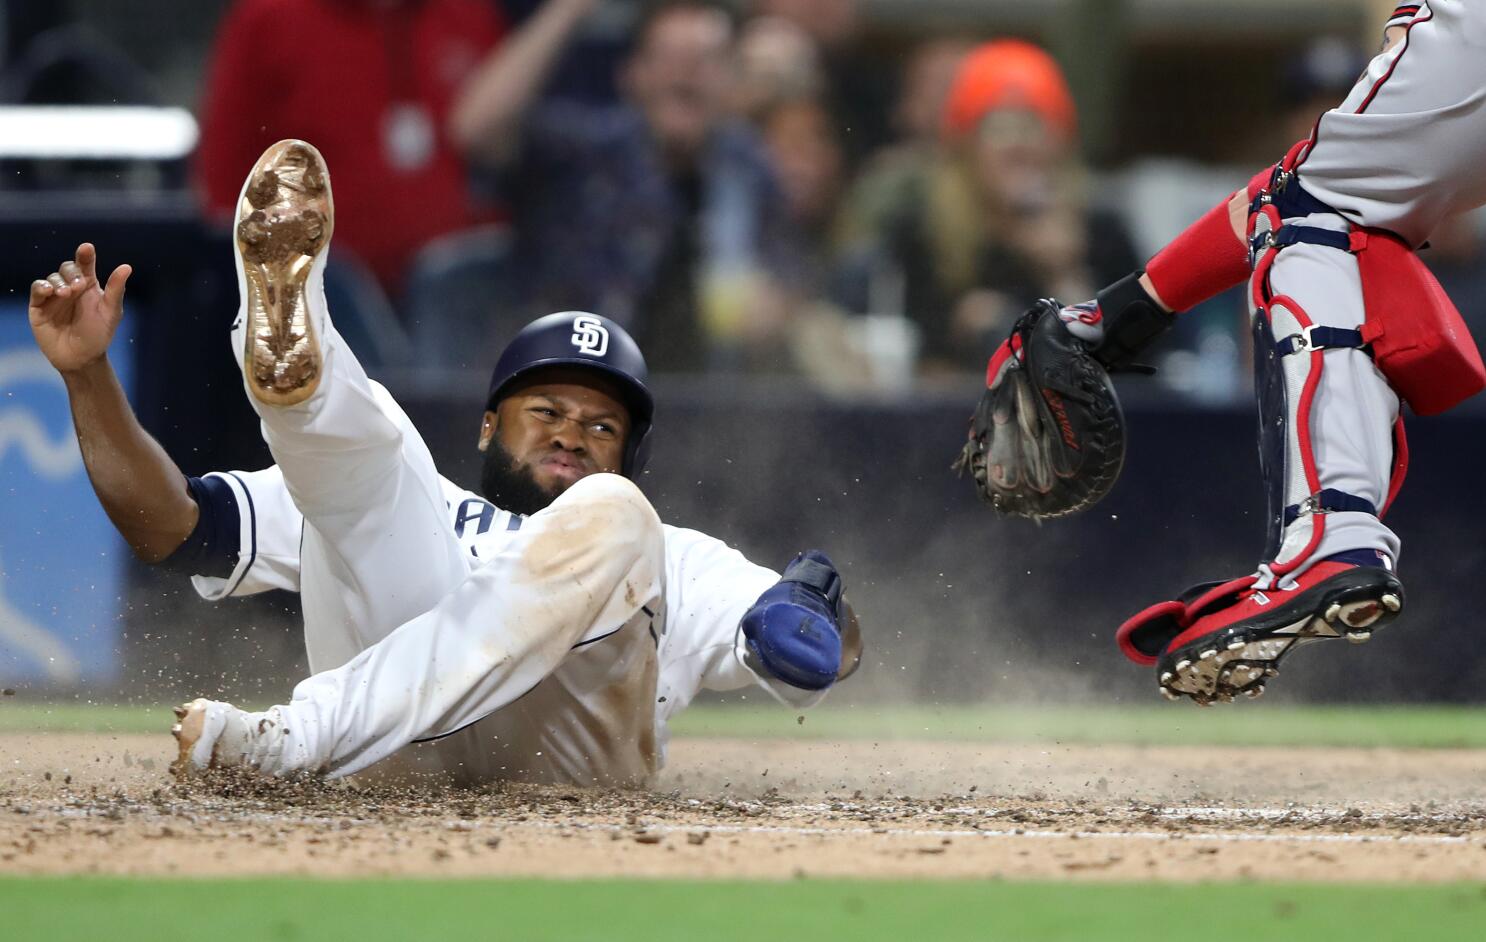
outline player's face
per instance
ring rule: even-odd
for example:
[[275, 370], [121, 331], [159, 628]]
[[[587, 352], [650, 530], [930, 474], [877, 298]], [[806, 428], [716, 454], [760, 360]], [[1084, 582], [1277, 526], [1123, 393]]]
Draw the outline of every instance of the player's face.
[[481, 451], [487, 450], [494, 438], [510, 461], [510, 473], [529, 477], [539, 490], [553, 499], [578, 480], [595, 472], [620, 472], [630, 423], [628, 412], [614, 389], [600, 379], [580, 373], [553, 372], [512, 392], [498, 403], [496, 411], [485, 413], [480, 440]]

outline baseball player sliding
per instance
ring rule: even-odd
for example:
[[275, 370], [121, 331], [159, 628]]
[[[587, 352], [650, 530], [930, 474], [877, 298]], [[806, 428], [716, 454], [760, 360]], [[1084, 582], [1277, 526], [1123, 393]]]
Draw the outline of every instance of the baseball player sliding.
[[990, 361], [985, 391], [961, 459], [985, 497], [1004, 513], [1041, 517], [1070, 513], [1091, 505], [1112, 487], [1124, 452], [1123, 421], [1105, 370], [1125, 367], [1184, 310], [1247, 280], [1254, 327], [1262, 470], [1269, 497], [1269, 544], [1256, 571], [1235, 579], [1204, 583], [1131, 617], [1116, 633], [1123, 653], [1138, 664], [1156, 666], [1161, 694], [1205, 704], [1260, 694], [1286, 654], [1303, 642], [1344, 637], [1360, 643], [1402, 611], [1406, 595], [1395, 570], [1401, 543], [1382, 518], [1402, 485], [1408, 459], [1399, 401], [1426, 415], [1444, 411], [1486, 386], [1486, 369], [1457, 311], [1414, 253], [1443, 217], [1486, 204], [1486, 9], [1464, 0], [1400, 4], [1386, 24], [1385, 44], [1340, 106], [1320, 116], [1310, 137], [1182, 233], [1140, 270], [1101, 291], [1096, 300], [1066, 308], [1048, 301], [1031, 311]]
[[31, 289], [30, 315], [37, 342], [67, 383], [83, 455], [101, 504], [139, 557], [190, 573], [197, 591], [209, 600], [279, 588], [301, 593], [310, 677], [296, 686], [291, 701], [257, 713], [201, 698], [177, 710], [178, 771], [237, 766], [276, 776], [297, 771], [346, 776], [430, 739], [437, 745], [403, 753], [419, 767], [439, 766], [464, 782], [511, 778], [586, 784], [643, 782], [663, 763], [667, 720], [703, 690], [758, 685], [792, 707], [810, 706], [859, 662], [861, 638], [833, 563], [820, 551], [803, 552], [778, 575], [700, 532], [663, 525], [633, 480], [645, 463], [653, 411], [642, 354], [619, 324], [588, 313], [553, 314], [526, 326], [498, 359], [478, 440], [483, 453], [482, 498], [440, 477], [420, 436], [386, 390], [369, 380], [327, 316], [321, 280], [335, 217], [329, 175], [318, 150], [303, 142], [284, 140], [264, 152], [242, 189], [235, 233], [241, 300], [231, 345], [276, 465], [264, 470], [186, 477], [138, 424], [107, 362], [106, 348], [122, 313], [127, 264], [100, 285], [91, 244]]

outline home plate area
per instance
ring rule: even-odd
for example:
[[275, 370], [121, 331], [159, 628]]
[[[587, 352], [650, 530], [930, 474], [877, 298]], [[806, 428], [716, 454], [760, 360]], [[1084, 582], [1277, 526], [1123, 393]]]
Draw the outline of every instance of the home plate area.
[[[671, 744], [669, 766], [652, 789], [621, 790], [511, 784], [463, 790], [430, 779], [401, 783], [244, 780], [228, 776], [179, 785], [166, 772], [174, 746], [166, 734], [0, 733], [0, 864], [7, 873], [164, 875], [469, 876], [757, 878], [878, 877], [1203, 881], [1233, 879], [1289, 881], [1438, 882], [1486, 880], [1486, 749], [1263, 748], [680, 738]], [[1334, 795], [1368, 796], [1340, 804]]]

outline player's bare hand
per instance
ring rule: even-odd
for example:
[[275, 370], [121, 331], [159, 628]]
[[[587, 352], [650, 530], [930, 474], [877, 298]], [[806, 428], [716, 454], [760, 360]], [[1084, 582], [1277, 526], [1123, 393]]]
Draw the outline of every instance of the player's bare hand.
[[74, 259], [65, 261], [51, 274], [32, 283], [29, 300], [29, 320], [38, 345], [51, 364], [62, 373], [74, 372], [102, 359], [122, 318], [125, 284], [133, 269], [128, 265], [121, 265], [112, 272], [105, 285], [97, 277], [96, 248], [89, 242], [78, 246]]

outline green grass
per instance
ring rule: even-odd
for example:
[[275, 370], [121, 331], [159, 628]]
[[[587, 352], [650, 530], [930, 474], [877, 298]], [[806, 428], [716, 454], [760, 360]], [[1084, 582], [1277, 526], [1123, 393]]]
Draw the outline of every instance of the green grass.
[[128, 733], [163, 732], [174, 722], [168, 705], [146, 706], [123, 704], [103, 704], [72, 702], [38, 703], [19, 702], [8, 698], [0, 701], [0, 732], [39, 732], [48, 731]]
[[1244, 703], [1228, 709], [1201, 709], [1182, 704], [1131, 707], [885, 706], [826, 707], [798, 715], [773, 705], [716, 705], [683, 713], [671, 726], [677, 736], [718, 736], [739, 738], [906, 739], [1002, 742], [1173, 744], [1211, 743], [1286, 746], [1369, 746], [1463, 748], [1486, 748], [1486, 709], [1461, 707], [1288, 707]]
[[108, 940], [118, 942], [353, 939], [362, 942], [401, 939], [595, 940], [605, 942], [691, 940], [913, 940], [1093, 940], [1113, 942], [1236, 933], [1246, 940], [1295, 939], [1399, 940], [1427, 935], [1430, 942], [1477, 941], [1486, 922], [1486, 890], [1478, 886], [1309, 886], [1252, 884], [1151, 886], [980, 882], [796, 881], [792, 882], [490, 881], [149, 880], [120, 878], [0, 878], [0, 912], [6, 940]]
[[[1323, 746], [1373, 746], [1453, 748], [1486, 748], [1486, 709], [1463, 707], [1296, 707], [1244, 703], [1228, 709], [1199, 710], [1182, 704], [1144, 707], [872, 706], [827, 705], [803, 714], [772, 704], [733, 703], [696, 706], [682, 713], [671, 725], [675, 735], [754, 739], [850, 739], [879, 741], [902, 739], [1009, 742], [1172, 744], [1215, 743], [1310, 747]], [[0, 701], [0, 731], [164, 732], [172, 721], [167, 706], [30, 703], [8, 698]]]

